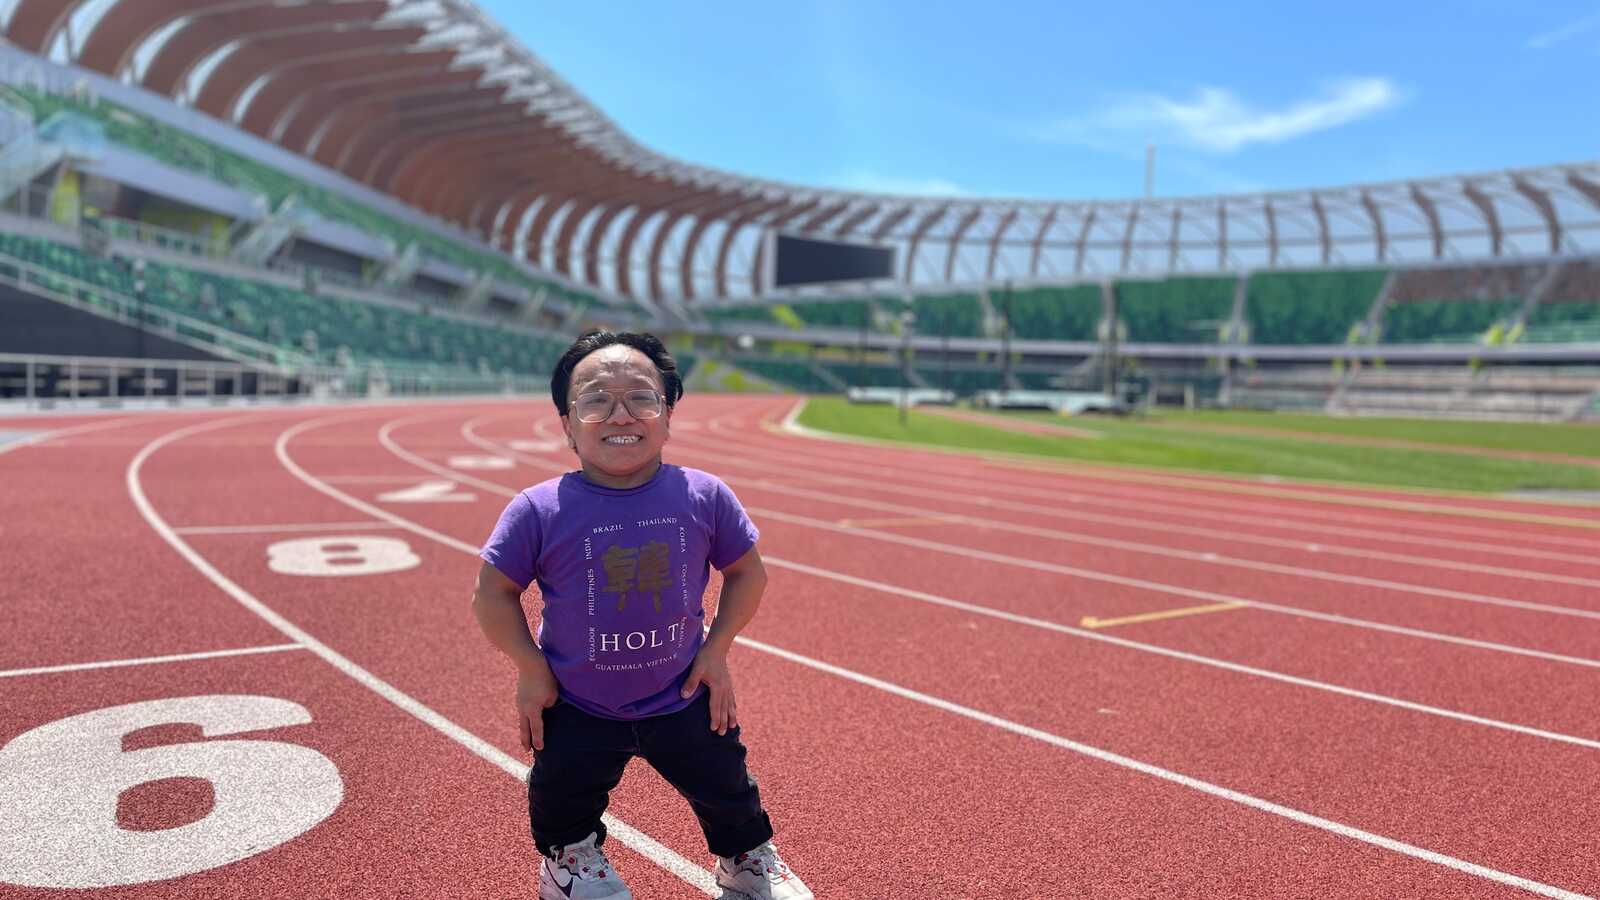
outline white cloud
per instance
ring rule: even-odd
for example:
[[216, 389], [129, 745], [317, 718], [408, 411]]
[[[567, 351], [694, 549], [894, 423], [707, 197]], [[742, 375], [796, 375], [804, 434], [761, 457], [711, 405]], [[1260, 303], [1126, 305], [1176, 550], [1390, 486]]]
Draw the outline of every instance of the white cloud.
[[926, 196], [966, 196], [971, 193], [950, 180], [937, 177], [927, 177], [888, 175], [862, 170], [856, 170], [821, 180], [826, 184], [845, 190], [890, 194]]
[[1525, 43], [1525, 49], [1542, 50], [1600, 27], [1600, 13], [1596, 13], [1543, 33], [1534, 36]]
[[1035, 130], [1035, 137], [1107, 150], [1140, 149], [1144, 143], [1187, 146], [1228, 154], [1253, 143], [1277, 143], [1344, 125], [1396, 106], [1405, 99], [1402, 91], [1387, 78], [1347, 78], [1326, 84], [1317, 96], [1277, 109], [1263, 109], [1252, 106], [1227, 89], [1201, 85], [1189, 101], [1152, 94], [1125, 95], [1086, 115], [1057, 120]]

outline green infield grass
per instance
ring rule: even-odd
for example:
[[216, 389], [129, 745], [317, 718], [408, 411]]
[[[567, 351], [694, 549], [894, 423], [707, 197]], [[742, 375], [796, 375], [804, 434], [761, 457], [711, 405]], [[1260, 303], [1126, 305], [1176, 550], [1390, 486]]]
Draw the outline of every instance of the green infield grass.
[[[1257, 419], [1235, 419], [1231, 413], [1208, 421], [1203, 415], [1183, 414], [1121, 419], [1096, 416], [1063, 417], [1039, 413], [1011, 414], [1022, 421], [1062, 424], [1099, 433], [1099, 438], [1036, 434], [1007, 430], [1002, 415], [994, 425], [943, 418], [933, 413], [911, 410], [904, 426], [896, 409], [888, 406], [851, 404], [841, 397], [812, 397], [799, 419], [800, 425], [825, 432], [925, 446], [1020, 454], [1057, 459], [1245, 475], [1482, 492], [1533, 490], [1600, 491], [1600, 466], [1519, 460], [1422, 449], [1375, 447], [1320, 442], [1311, 437], [1217, 432], [1182, 426], [1185, 421], [1256, 425], [1275, 416], [1256, 413]], [[1413, 431], [1337, 432], [1386, 439], [1519, 450], [1599, 455], [1576, 436], [1559, 445], [1533, 440], [1517, 443], [1502, 434], [1499, 443], [1468, 444], [1472, 427], [1488, 433], [1538, 427], [1554, 433], [1593, 426], [1525, 426], [1500, 423], [1408, 422]], [[1284, 416], [1282, 420], [1345, 424], [1401, 425], [1403, 420], [1320, 419], [1314, 416]], [[1440, 432], [1427, 432], [1425, 425], [1439, 425]]]
[[1236, 427], [1352, 436], [1466, 447], [1535, 452], [1600, 458], [1600, 424], [1556, 423], [1532, 423], [1336, 416], [1300, 413], [1282, 413], [1240, 410], [1163, 411], [1154, 414], [1150, 419], [1180, 427], [1186, 425]]

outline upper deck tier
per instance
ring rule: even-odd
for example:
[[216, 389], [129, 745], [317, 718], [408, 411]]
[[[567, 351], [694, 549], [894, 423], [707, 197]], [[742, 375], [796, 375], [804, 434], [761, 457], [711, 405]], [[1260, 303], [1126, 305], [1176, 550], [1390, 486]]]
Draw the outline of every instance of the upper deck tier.
[[766, 233], [781, 229], [896, 246], [900, 278], [912, 289], [1013, 280], [1021, 282], [1338, 267], [1452, 265], [1600, 254], [1600, 161], [1271, 193], [1151, 199], [1063, 200], [872, 195], [762, 180], [678, 161], [639, 144], [469, 0], [327, 0], [290, 4], [269, 0], [9, 0], [0, 3], [4, 38], [21, 50], [157, 94], [277, 145], [535, 264], [608, 292], [658, 303], [759, 294]]

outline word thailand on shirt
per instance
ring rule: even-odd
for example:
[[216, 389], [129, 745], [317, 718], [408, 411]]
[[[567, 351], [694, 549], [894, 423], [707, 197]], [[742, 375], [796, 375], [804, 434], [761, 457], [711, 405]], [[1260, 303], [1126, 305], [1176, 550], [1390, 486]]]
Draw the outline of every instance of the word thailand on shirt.
[[632, 489], [602, 488], [574, 471], [520, 492], [508, 505], [479, 555], [523, 589], [536, 580], [545, 604], [537, 638], [559, 684], [561, 698], [594, 715], [622, 720], [672, 713], [691, 703], [678, 695], [703, 640], [703, 597], [712, 565], [720, 569], [737, 561], [755, 544], [760, 534], [731, 490], [719, 478], [699, 470], [663, 464], [648, 483]]

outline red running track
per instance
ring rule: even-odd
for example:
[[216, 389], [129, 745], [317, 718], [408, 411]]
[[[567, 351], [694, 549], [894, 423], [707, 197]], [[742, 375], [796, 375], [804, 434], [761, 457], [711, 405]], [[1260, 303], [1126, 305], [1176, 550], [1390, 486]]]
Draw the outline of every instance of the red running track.
[[[761, 612], [734, 652], [742, 721], [785, 856], [823, 898], [1578, 896], [1600, 893], [1600, 814], [1589, 801], [1600, 773], [1600, 735], [1592, 705], [1600, 658], [1600, 531], [1566, 505], [1156, 474], [1108, 467], [1037, 466], [805, 438], [770, 429], [792, 399], [693, 397], [679, 410], [667, 459], [723, 474], [755, 515], [773, 580]], [[0, 831], [0, 896], [514, 897], [534, 894], [507, 666], [480, 636], [467, 608], [477, 545], [513, 492], [572, 466], [546, 405], [532, 401], [8, 420], [0, 432], [65, 430], [0, 452], [7, 635], [0, 647], [0, 810], [24, 827]], [[642, 765], [615, 792], [613, 858], [640, 898], [706, 897], [708, 857], [687, 805]], [[340, 564], [304, 548], [333, 543]]]

